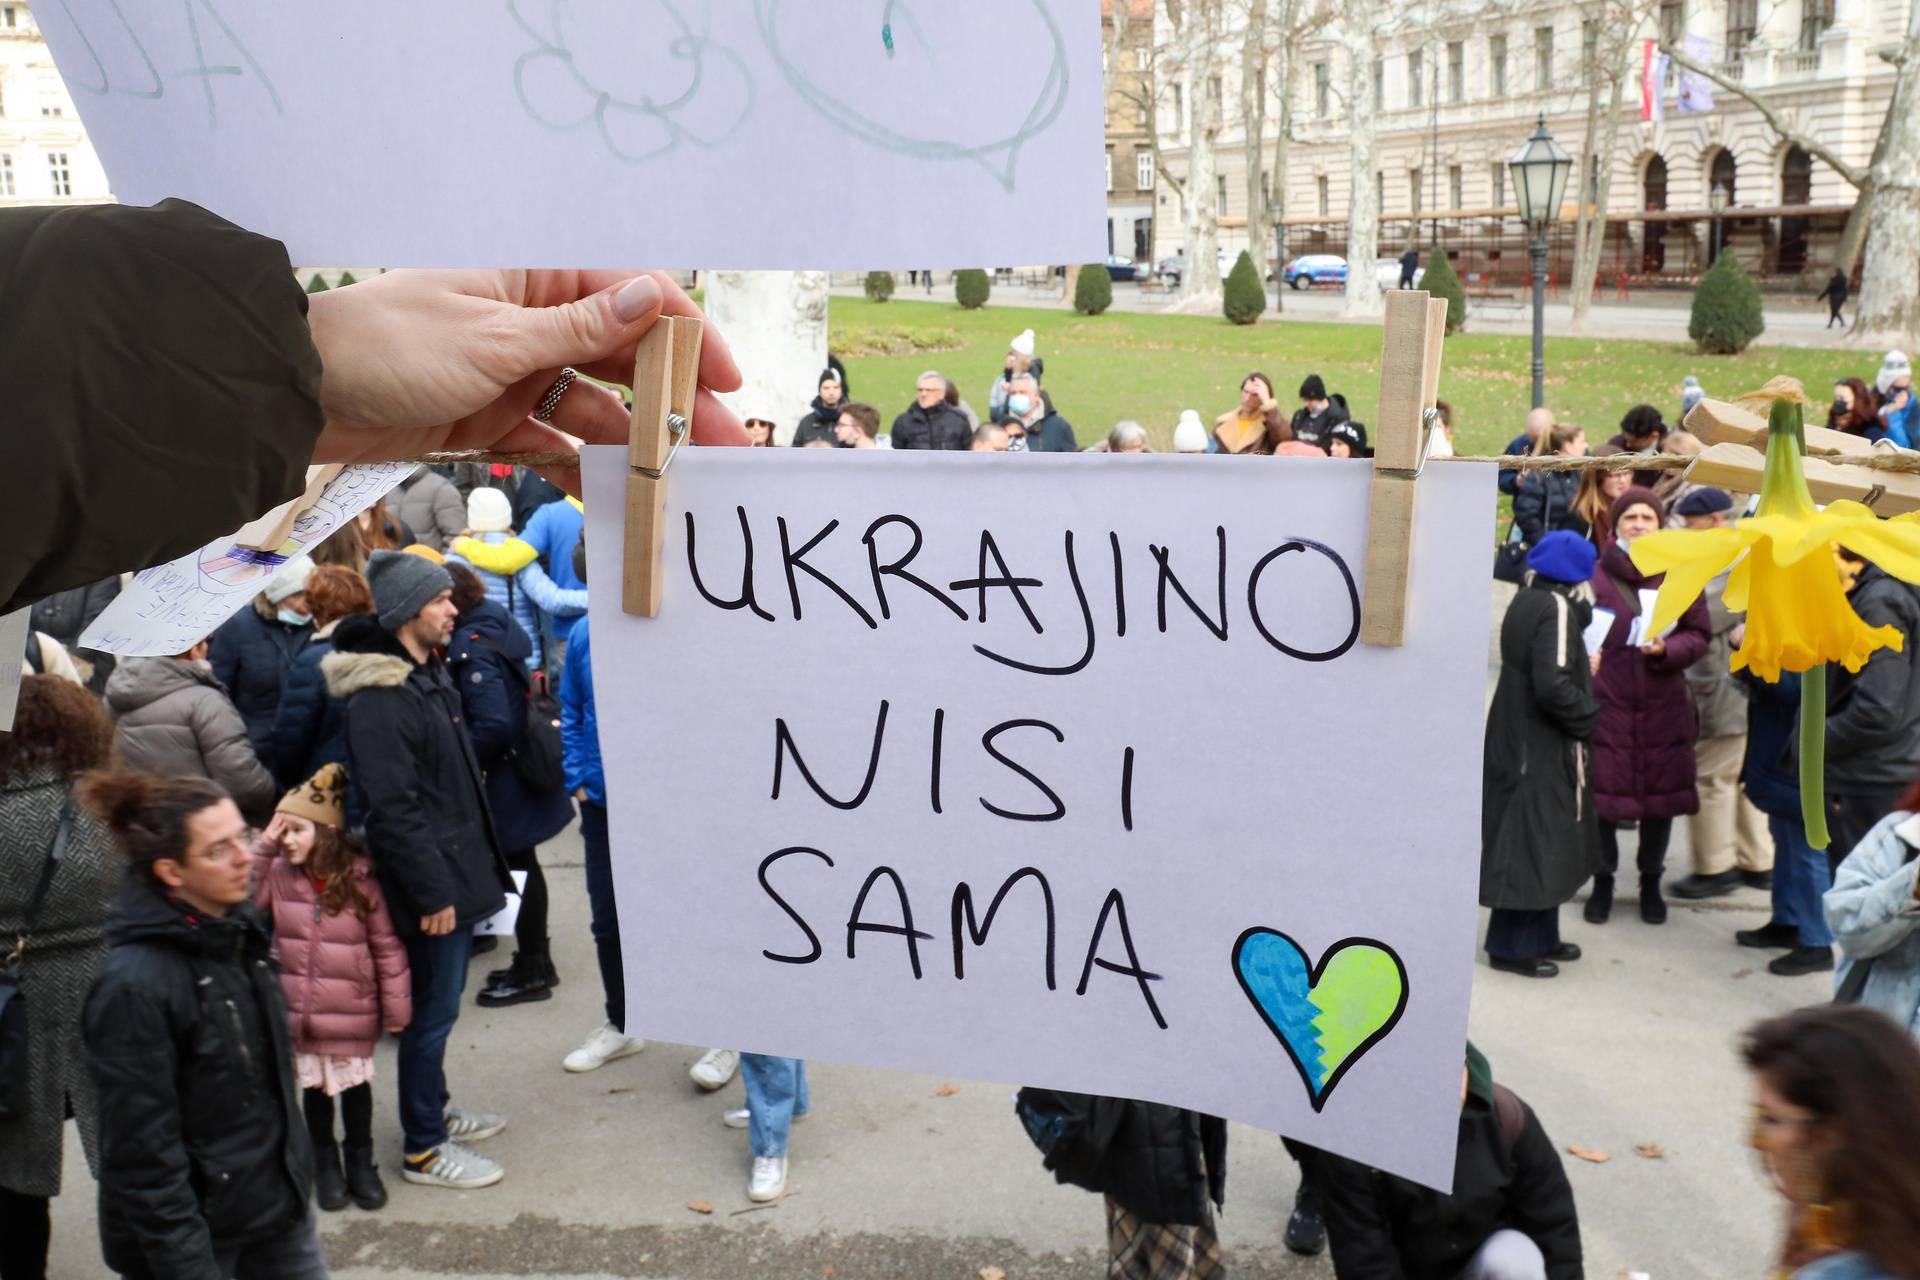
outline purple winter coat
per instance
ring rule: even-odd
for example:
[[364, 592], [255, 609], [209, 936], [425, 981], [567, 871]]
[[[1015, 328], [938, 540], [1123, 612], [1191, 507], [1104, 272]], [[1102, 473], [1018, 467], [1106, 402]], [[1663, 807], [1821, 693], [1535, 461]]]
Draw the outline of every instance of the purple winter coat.
[[1595, 809], [1601, 821], [1622, 821], [1667, 818], [1698, 813], [1695, 746], [1699, 728], [1694, 703], [1683, 673], [1710, 647], [1710, 623], [1705, 601], [1697, 598], [1679, 620], [1662, 656], [1649, 656], [1625, 645], [1637, 602], [1624, 600], [1615, 578], [1631, 592], [1657, 588], [1665, 575], [1643, 575], [1617, 543], [1610, 542], [1600, 557], [1592, 581], [1597, 607], [1612, 610], [1616, 618], [1601, 648], [1601, 664], [1593, 683], [1601, 711], [1595, 733]]
[[327, 915], [319, 907], [319, 890], [304, 870], [290, 863], [263, 840], [255, 844], [252, 855], [263, 863], [256, 885], [255, 903], [271, 922], [295, 1051], [321, 1056], [371, 1058], [383, 1029], [404, 1027], [411, 1019], [411, 985], [406, 951], [391, 923], [379, 882], [366, 858], [356, 860], [355, 873], [374, 908], [364, 921], [352, 910]]

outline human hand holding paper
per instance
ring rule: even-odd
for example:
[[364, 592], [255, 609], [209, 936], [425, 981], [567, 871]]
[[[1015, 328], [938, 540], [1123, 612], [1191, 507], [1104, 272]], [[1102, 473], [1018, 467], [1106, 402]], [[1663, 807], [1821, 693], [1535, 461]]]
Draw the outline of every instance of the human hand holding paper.
[[[315, 462], [365, 462], [405, 459], [432, 450], [570, 451], [581, 441], [619, 444], [627, 439], [630, 418], [618, 395], [579, 381], [560, 399], [548, 424], [530, 416], [565, 367], [623, 386], [631, 380], [637, 341], [664, 314], [698, 317], [700, 311], [677, 285], [658, 272], [578, 271], [412, 271], [408, 269], [312, 297], [309, 326], [324, 365], [320, 402], [327, 421], [314, 454]], [[704, 340], [692, 437], [700, 444], [746, 444], [743, 426], [711, 393], [739, 388], [741, 378], [723, 337], [709, 324]], [[579, 494], [578, 467], [540, 467], [541, 472], [573, 494]]]

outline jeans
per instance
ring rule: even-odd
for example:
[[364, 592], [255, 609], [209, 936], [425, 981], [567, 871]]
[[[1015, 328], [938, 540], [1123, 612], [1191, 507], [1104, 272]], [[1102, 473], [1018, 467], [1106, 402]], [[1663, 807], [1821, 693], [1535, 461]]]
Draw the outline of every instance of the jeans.
[[1823, 947], [1832, 945], [1833, 936], [1824, 917], [1823, 896], [1832, 885], [1828, 853], [1810, 848], [1803, 823], [1796, 817], [1769, 816], [1769, 824], [1775, 847], [1774, 877], [1772, 889], [1772, 921], [1798, 928], [1802, 947]]
[[440, 937], [414, 936], [405, 941], [411, 971], [412, 1019], [401, 1038], [397, 1066], [400, 1116], [403, 1129], [405, 1154], [416, 1155], [432, 1150], [447, 1140], [444, 1115], [449, 1099], [444, 1070], [445, 1047], [459, 1015], [472, 945], [472, 926], [458, 926], [449, 934]]
[[610, 847], [606, 808], [588, 801], [579, 804], [581, 832], [585, 848], [584, 858], [586, 886], [590, 901], [591, 933], [595, 944], [604, 993], [607, 1023], [624, 1032], [626, 1008], [623, 961], [610, 858]]
[[329, 1274], [316, 1236], [314, 1221], [310, 1217], [297, 1230], [279, 1239], [242, 1246], [215, 1246], [215, 1257], [222, 1276], [230, 1280], [328, 1280]]
[[1516, 961], [1528, 961], [1542, 958], [1559, 947], [1561, 943], [1558, 927], [1558, 907], [1536, 910], [1496, 908], [1491, 910], [1485, 944], [1485, 949], [1491, 958]]
[[783, 1157], [786, 1153], [789, 1130], [793, 1119], [807, 1114], [810, 1109], [805, 1063], [801, 1060], [748, 1053], [740, 1055], [740, 1071], [750, 1112], [749, 1133], [751, 1153], [756, 1157]]
[[1484, 1241], [1467, 1265], [1459, 1274], [1457, 1280], [1546, 1280], [1545, 1259], [1538, 1245], [1523, 1232], [1504, 1227], [1496, 1231]]

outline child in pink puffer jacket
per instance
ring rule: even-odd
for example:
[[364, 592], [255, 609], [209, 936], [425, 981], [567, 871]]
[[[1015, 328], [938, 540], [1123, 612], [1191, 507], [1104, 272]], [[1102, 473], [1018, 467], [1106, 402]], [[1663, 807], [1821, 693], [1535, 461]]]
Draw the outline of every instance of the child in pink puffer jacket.
[[[342, 1209], [350, 1198], [367, 1211], [382, 1207], [387, 1197], [373, 1159], [371, 1128], [373, 1053], [382, 1030], [399, 1033], [411, 1018], [410, 976], [405, 948], [395, 932], [363, 845], [344, 829], [345, 769], [330, 763], [280, 801], [273, 820], [252, 852], [259, 864], [255, 902], [271, 924], [289, 1011], [297, 1077], [314, 1150], [316, 1200], [324, 1211]], [[333, 1125], [334, 1098], [339, 1096], [344, 1132], [344, 1168]]]

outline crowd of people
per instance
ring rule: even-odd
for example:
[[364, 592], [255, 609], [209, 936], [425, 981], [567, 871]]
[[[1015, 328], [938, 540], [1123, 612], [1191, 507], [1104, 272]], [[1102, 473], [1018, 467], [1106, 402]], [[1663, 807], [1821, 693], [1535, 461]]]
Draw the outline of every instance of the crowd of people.
[[[506, 1171], [476, 1149], [509, 1121], [456, 1091], [445, 1061], [480, 923], [520, 894], [514, 953], [476, 997], [498, 1008], [549, 998], [556, 979], [538, 846], [578, 819], [606, 1019], [556, 1065], [589, 1072], [644, 1046], [628, 1032], [596, 725], [581, 509], [532, 472], [481, 465], [420, 474], [318, 547], [266, 577], [249, 609], [178, 655], [97, 662], [37, 628], [12, 733], [0, 739], [0, 937], [14, 940], [0, 976], [0, 1264], [6, 1276], [43, 1276], [69, 1118], [98, 1182], [100, 1248], [124, 1277], [325, 1277], [313, 1211], [378, 1210], [388, 1199], [372, 1130], [378, 1064], [393, 1061], [404, 1183], [427, 1188], [488, 1188]], [[1780, 951], [1779, 973], [1833, 967], [1839, 1005], [1772, 1018], [1748, 1032], [1752, 1143], [1787, 1204], [1780, 1270], [1806, 1280], [1920, 1277], [1920, 859], [1920, 645], [1880, 651], [1859, 673], [1831, 672], [1827, 764], [1831, 852], [1815, 852], [1780, 797], [1795, 777], [1788, 691], [1731, 683], [1709, 664], [1741, 627], [1721, 587], [1665, 635], [1645, 635], [1647, 578], [1631, 564], [1631, 542], [1670, 521], [1724, 523], [1735, 497], [1632, 472], [1530, 515], [1521, 587], [1501, 629], [1502, 670], [1488, 724], [1483, 896], [1494, 913], [1487, 950], [1500, 969], [1543, 979], [1580, 954], [1559, 936], [1557, 910], [1587, 884], [1586, 918], [1608, 922], [1622, 844], [1633, 840], [1642, 919], [1664, 921], [1661, 871], [1675, 818], [1693, 821], [1696, 859], [1685, 897], [1767, 882], [1773, 919], [1731, 942]], [[403, 423], [412, 447], [553, 447], [572, 435], [618, 440], [625, 420], [612, 398], [582, 385], [555, 423], [529, 417], [559, 366], [617, 375], [646, 324], [693, 304], [654, 277], [525, 272], [526, 280], [397, 272], [309, 305], [287, 279], [284, 253], [196, 208], [42, 211], [90, 230], [83, 252], [103, 280], [134, 281], [159, 231], [184, 268], [138, 306], [81, 308], [91, 324], [137, 323], [169, 396], [133, 378], [177, 450], [220, 469], [190, 519], [219, 534], [292, 487], [325, 432], [337, 458]], [[1342, 1278], [1580, 1276], [1578, 1208], [1546, 1126], [1469, 1044], [1462, 1046], [1457, 1178], [1444, 1194], [1294, 1143], [1303, 1181], [1286, 1240], [1306, 1253], [1330, 1248]], [[1025, 1091], [1019, 1113], [1055, 1175], [1106, 1197], [1111, 1275], [1160, 1279], [1225, 1273], [1212, 1215], [1224, 1198], [1227, 1129], [1218, 1119], [1159, 1104]], [[1023, 333], [979, 423], [949, 380], [930, 373], [886, 436], [891, 447], [968, 448], [1076, 449]], [[1309, 376], [1284, 414], [1271, 379], [1253, 373], [1210, 433], [1194, 412], [1175, 431], [1183, 452], [1365, 454], [1366, 437], [1340, 397]], [[72, 636], [118, 587], [101, 564], [155, 563], [201, 530], [127, 523], [8, 569], [5, 592]], [[128, 482], [132, 469], [80, 464], [91, 421], [133, 421], [118, 385], [50, 375], [23, 389], [32, 418], [67, 425], [30, 513], [37, 532]], [[784, 1192], [789, 1128], [810, 1110], [805, 1063], [713, 1048], [691, 1070], [703, 1088], [742, 1077], [748, 1104], [719, 1118], [748, 1132], [750, 1200]], [[408, 332], [459, 330], [484, 314], [456, 388], [394, 346], [341, 341], [404, 316]], [[1844, 556], [1836, 569], [1867, 623], [1920, 627], [1915, 590]], [[833, 369], [809, 418], [840, 447], [881, 447], [878, 413], [847, 400], [845, 371]], [[1874, 422], [1898, 445], [1912, 389], [1890, 357], [1872, 389]], [[1657, 413], [1634, 410], [1613, 447], [1684, 451]], [[710, 335], [701, 362], [709, 390], [740, 385], [722, 340]], [[1531, 449], [1577, 451], [1586, 442], [1548, 417], [1530, 425]], [[710, 409], [695, 434], [727, 444], [738, 426]], [[1142, 452], [1146, 433], [1121, 423], [1108, 451]], [[54, 375], [71, 371], [57, 342], [32, 349]], [[231, 340], [215, 377], [202, 346]], [[573, 306], [565, 324], [525, 316]]]

